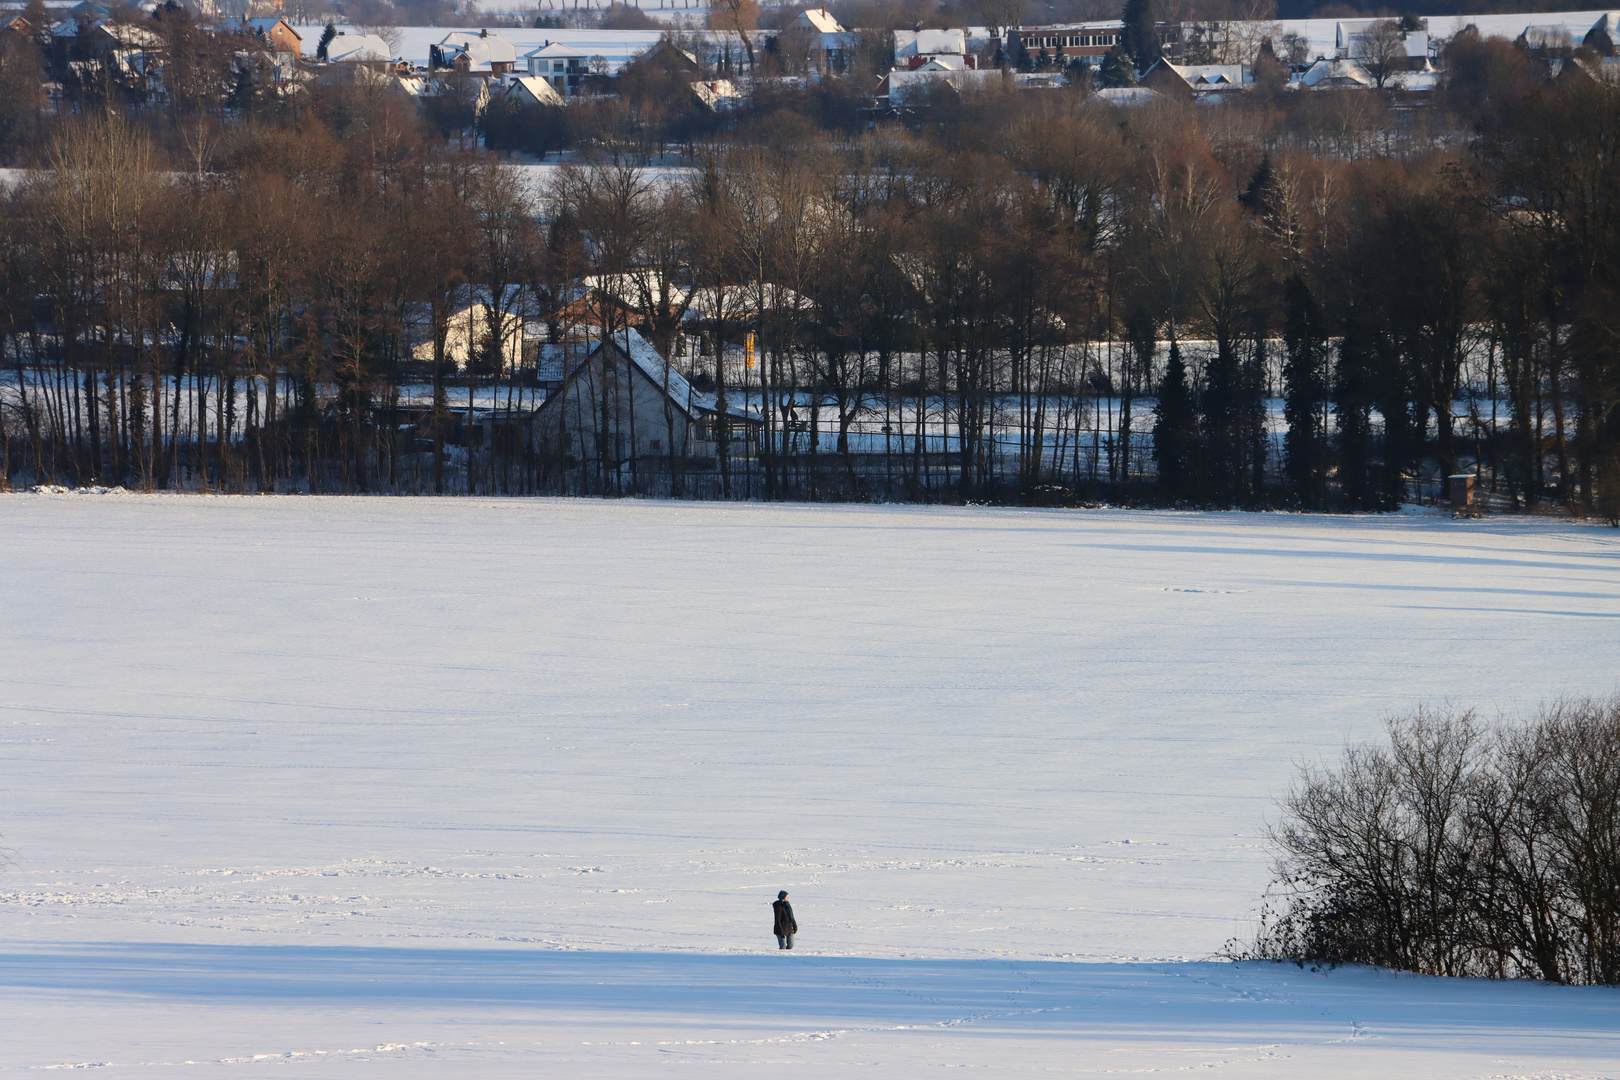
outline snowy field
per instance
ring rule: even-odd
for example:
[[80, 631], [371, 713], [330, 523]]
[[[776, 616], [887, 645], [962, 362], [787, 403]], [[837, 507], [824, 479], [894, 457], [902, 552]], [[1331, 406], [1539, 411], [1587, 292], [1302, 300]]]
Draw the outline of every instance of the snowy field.
[[[1620, 1077], [1620, 993], [1225, 963], [1211, 959], [1230, 936], [1247, 934], [1268, 874], [1260, 829], [1297, 758], [1326, 757], [1422, 698], [1526, 708], [1557, 692], [1604, 693], [1620, 676], [1620, 532], [1548, 520], [657, 504], [630, 502], [19, 495], [0, 497], [0, 830], [12, 855], [0, 887], [0, 1074], [95, 1066], [103, 1076], [433, 1077], [646, 1076], [692, 1066], [702, 1075], [912, 1076], [951, 1066], [994, 1077], [1204, 1069], [1226, 1076]], [[769, 935], [769, 899], [790, 889], [802, 929], [799, 950], [779, 956]]]

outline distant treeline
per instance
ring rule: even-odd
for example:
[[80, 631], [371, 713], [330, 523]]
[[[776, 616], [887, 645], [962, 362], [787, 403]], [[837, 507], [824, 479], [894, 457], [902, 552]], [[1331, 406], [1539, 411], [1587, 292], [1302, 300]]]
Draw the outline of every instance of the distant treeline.
[[[364, 81], [313, 85], [282, 102], [133, 110], [108, 98], [66, 115], [30, 117], [33, 174], [0, 195], [0, 351], [6, 372], [0, 421], [7, 481], [245, 489], [552, 491], [559, 473], [520, 437], [455, 450], [450, 390], [477, 382], [499, 408], [533, 409], [536, 369], [487, 340], [459, 367], [449, 342], [470, 288], [489, 300], [489, 327], [517, 314], [551, 341], [594, 340], [628, 323], [671, 356], [689, 333], [706, 344], [676, 362], [730, 405], [770, 398], [750, 493], [782, 498], [1123, 499], [1217, 506], [1391, 507], [1419, 477], [1474, 470], [1504, 506], [1558, 505], [1620, 519], [1620, 155], [1620, 88], [1576, 71], [1554, 82], [1507, 42], [1463, 37], [1451, 47], [1448, 84], [1434, 109], [1397, 110], [1378, 92], [1253, 93], [1245, 103], [1117, 108], [1069, 91], [941, 97], [897, 123], [849, 124], [836, 86], [781, 87], [677, 143], [637, 93], [677, 95], [657, 72], [594, 106], [605, 127], [578, 137], [588, 163], [560, 170], [541, 188], [402, 96]], [[874, 484], [834, 434], [807, 470], [795, 428], [810, 410], [847, 425], [894, 408], [919, 449]], [[752, 332], [761, 362], [739, 375], [713, 357]], [[400, 410], [414, 384], [433, 405], [429, 423], [408, 428]], [[1100, 448], [1086, 463], [1053, 448], [1083, 430]], [[1272, 437], [1266, 398], [1282, 397], [1287, 435]], [[692, 296], [744, 297], [697, 313]], [[629, 282], [609, 297], [583, 285]], [[927, 436], [951, 450], [929, 457]]]
[[1257, 940], [1242, 956], [1330, 963], [1364, 963], [1433, 975], [1539, 979], [1559, 983], [1620, 985], [1620, 698], [1559, 701], [1526, 722], [1482, 723], [1471, 710], [1427, 709], [1388, 724], [1388, 743], [1349, 747], [1335, 768], [1309, 768], [1282, 804], [1283, 818], [1270, 834], [1277, 851], [1275, 895]]

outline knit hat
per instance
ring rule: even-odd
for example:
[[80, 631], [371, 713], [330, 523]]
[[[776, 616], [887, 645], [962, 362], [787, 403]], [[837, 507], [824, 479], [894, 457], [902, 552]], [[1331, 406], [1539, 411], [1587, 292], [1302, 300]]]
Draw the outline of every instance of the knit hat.
[[788, 895], [787, 891], [783, 890], [778, 893], [778, 899], [787, 899]]

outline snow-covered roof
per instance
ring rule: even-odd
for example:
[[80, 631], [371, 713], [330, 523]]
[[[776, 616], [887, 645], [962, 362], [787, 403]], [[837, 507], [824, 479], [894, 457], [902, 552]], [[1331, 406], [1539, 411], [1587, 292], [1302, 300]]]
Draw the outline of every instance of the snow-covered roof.
[[1310, 89], [1319, 86], [1351, 86], [1372, 87], [1376, 82], [1357, 61], [1350, 59], [1320, 59], [1300, 77], [1299, 82]]
[[162, 47], [164, 43], [162, 37], [153, 31], [141, 26], [125, 23], [108, 22], [101, 25], [100, 29], [124, 48], [135, 49], [153, 49]]
[[1530, 49], [1569, 48], [1573, 42], [1573, 37], [1568, 28], [1562, 24], [1552, 24], [1527, 26], [1519, 37]]
[[1246, 82], [1243, 66], [1237, 64], [1219, 65], [1179, 65], [1166, 62], [1165, 66], [1179, 74], [1195, 89], [1222, 89], [1240, 87]]
[[525, 94], [539, 104], [561, 106], [565, 104], [563, 99], [552, 86], [548, 79], [540, 76], [522, 76], [511, 79], [507, 92], [509, 96], [515, 94]]
[[350, 34], [340, 30], [328, 46], [327, 57], [330, 62], [387, 62], [393, 59], [393, 52], [386, 41], [374, 34]]
[[[713, 395], [699, 395], [688, 380], [633, 328], [626, 328], [613, 332], [610, 345], [623, 354], [657, 386], [665, 390], [673, 403], [690, 414], [698, 408], [714, 409]], [[592, 353], [600, 351], [603, 345]]]
[[970, 88], [985, 88], [1002, 83], [1003, 74], [997, 69], [977, 70], [951, 70], [926, 66], [910, 71], [892, 71], [885, 78], [888, 84], [888, 94], [891, 104], [899, 104], [932, 83], [941, 82], [962, 90]]
[[465, 31], [453, 31], [445, 36], [438, 44], [447, 55], [452, 51], [466, 54], [474, 69], [486, 69], [495, 63], [516, 64], [517, 52], [515, 44], [501, 33], [481, 30], [476, 33]]
[[807, 25], [812, 29], [821, 33], [843, 33], [844, 29], [827, 9], [809, 9], [799, 13], [792, 22], [796, 24]]
[[[586, 359], [594, 358], [608, 347], [618, 354], [628, 357], [630, 363], [657, 387], [666, 391], [671, 402], [694, 420], [699, 412], [718, 413], [718, 402], [715, 394], [698, 392], [686, 377], [634, 328], [623, 328], [613, 332], [609, 341], [597, 344], [588, 352]], [[560, 370], [573, 354], [571, 346], [543, 344], [539, 347], [538, 367], [542, 380], [554, 381], [561, 376]], [[739, 419], [758, 422], [758, 414], [748, 409], [732, 406], [727, 409], [727, 415]], [[559, 396], [549, 398], [542, 408], [554, 401], [564, 400]]]
[[691, 83], [694, 93], [703, 104], [712, 109], [722, 108], [738, 104], [743, 100], [743, 96], [731, 80], [720, 79], [695, 81]]
[[566, 45], [561, 42], [549, 42], [526, 53], [524, 58], [572, 58], [587, 55], [583, 50]]
[[1438, 88], [1441, 76], [1437, 71], [1429, 70], [1427, 71], [1417, 71], [1397, 72], [1392, 75], [1388, 84], [1400, 90], [1409, 92], [1432, 91]]
[[1106, 88], [1097, 90], [1094, 95], [1096, 99], [1108, 104], [1124, 106], [1144, 105], [1160, 99], [1161, 95], [1148, 87], [1126, 87], [1124, 88]]
[[894, 30], [894, 53], [896, 60], [902, 60], [914, 55], [959, 54], [966, 52], [967, 35], [963, 29], [929, 29], [925, 30]]

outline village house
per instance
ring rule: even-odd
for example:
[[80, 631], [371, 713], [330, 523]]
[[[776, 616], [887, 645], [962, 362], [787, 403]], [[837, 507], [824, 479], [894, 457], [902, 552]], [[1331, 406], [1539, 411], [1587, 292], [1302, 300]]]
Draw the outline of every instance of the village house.
[[1597, 53], [1600, 57], [1611, 58], [1620, 55], [1620, 12], [1605, 12], [1583, 38], [1583, 44]]
[[754, 413], [731, 407], [723, 417], [712, 394], [699, 393], [683, 375], [634, 329], [620, 329], [595, 347], [565, 375], [559, 389], [549, 395], [530, 421], [532, 448], [572, 465], [592, 463], [614, 471], [629, 464], [679, 461], [692, 468], [711, 467], [718, 451], [716, 437], [726, 437], [730, 457], [752, 457], [764, 422]]
[[482, 29], [475, 34], [464, 31], [452, 31], [437, 45], [430, 46], [429, 68], [439, 70], [451, 70], [461, 74], [502, 75], [512, 72], [517, 63], [517, 54], [515, 45], [502, 34]]
[[[1381, 19], [1362, 19], [1337, 22], [1335, 30], [1336, 54], [1339, 59], [1363, 59], [1371, 48], [1369, 44], [1393, 20]], [[1396, 59], [1396, 66], [1405, 71], [1422, 71], [1430, 68], [1431, 40], [1427, 30], [1403, 30], [1399, 31], [1399, 55]]]
[[823, 74], [836, 74], [848, 70], [855, 47], [855, 35], [841, 26], [828, 10], [817, 8], [800, 12], [790, 23], [786, 33], [802, 35], [808, 46], [808, 64], [813, 71]]
[[987, 90], [1004, 85], [1008, 81], [1001, 71], [991, 68], [982, 70], [953, 67], [936, 58], [913, 70], [895, 70], [880, 78], [875, 95], [880, 106], [895, 109], [910, 107], [926, 100], [929, 91], [935, 87], [959, 94], [970, 90]]
[[524, 106], [537, 106], [560, 107], [566, 104], [561, 92], [554, 87], [551, 81], [544, 77], [537, 76], [515, 76], [510, 79], [506, 93], [508, 99]]
[[327, 60], [334, 64], [361, 64], [380, 70], [393, 64], [393, 52], [386, 41], [374, 34], [350, 34], [339, 30], [327, 47]]
[[[465, 371], [472, 360], [490, 344], [491, 314], [489, 302], [493, 294], [486, 289], [479, 289], [447, 318], [444, 357], [458, 371]], [[516, 371], [523, 365], [527, 352], [533, 353], [533, 344], [527, 342], [525, 317], [517, 308], [521, 290], [514, 285], [506, 289], [499, 346], [500, 369], [483, 372], [490, 375]], [[430, 364], [434, 357], [434, 346], [430, 335], [412, 348], [412, 359]]]
[[1154, 63], [1141, 77], [1140, 84], [1167, 97], [1201, 98], [1243, 90], [1253, 79], [1244, 65], [1178, 65], [1162, 59]]
[[977, 58], [969, 53], [967, 34], [964, 29], [926, 29], [922, 30], [898, 30], [893, 32], [895, 68], [915, 70], [931, 63], [953, 70], [962, 70], [976, 67]]
[[163, 100], [166, 94], [163, 72], [166, 43], [158, 34], [142, 25], [87, 18], [100, 8], [83, 4], [74, 9], [75, 17], [58, 24], [51, 33], [58, 44], [74, 42], [80, 55], [92, 58], [69, 60], [66, 65], [82, 79], [95, 79], [97, 65], [105, 64], [112, 75], [128, 89], [144, 95], [150, 100]]
[[694, 93], [701, 104], [712, 110], [718, 111], [737, 107], [744, 103], [746, 99], [741, 91], [732, 80], [725, 79], [695, 81], [691, 85]]
[[1349, 59], [1323, 59], [1317, 61], [1296, 80], [1302, 88], [1314, 90], [1345, 89], [1369, 89], [1375, 87], [1375, 81], [1356, 60]]
[[290, 24], [280, 17], [222, 19], [220, 25], [222, 30], [233, 30], [251, 34], [262, 40], [269, 52], [280, 54], [291, 54], [295, 57], [302, 54], [302, 37]]
[[583, 80], [588, 73], [588, 57], [584, 52], [561, 43], [548, 41], [543, 46], [528, 53], [524, 56], [529, 76], [546, 79], [559, 96], [566, 97], [577, 93]]

